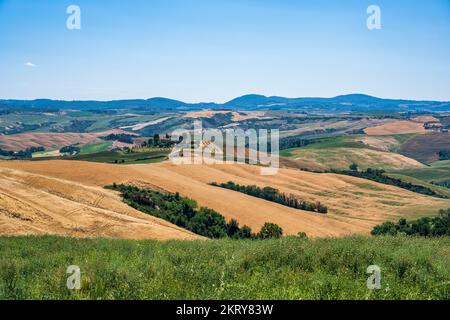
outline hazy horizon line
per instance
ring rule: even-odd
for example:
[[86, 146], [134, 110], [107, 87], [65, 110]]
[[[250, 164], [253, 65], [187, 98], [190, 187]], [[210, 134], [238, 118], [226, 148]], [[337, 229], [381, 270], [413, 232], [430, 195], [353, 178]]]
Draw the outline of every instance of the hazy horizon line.
[[194, 101], [190, 99], [185, 100], [181, 98], [173, 98], [166, 96], [153, 96], [145, 98], [133, 98], [101, 99], [72, 99], [50, 98], [42, 98], [44, 97], [28, 99], [24, 98], [0, 98], [0, 101], [25, 101], [48, 100], [54, 101], [75, 102], [88, 102], [86, 101], [105, 102], [123, 101], [132, 100], [138, 100], [163, 99], [178, 101], [188, 104], [225, 104], [235, 99], [247, 96], [263, 96], [267, 98], [276, 97], [284, 98], [289, 99], [302, 99], [306, 98], [317, 99], [331, 99], [344, 96], [360, 95], [385, 100], [396, 100], [419, 101], [423, 101], [444, 102], [448, 103], [450, 100], [432, 99], [397, 98], [383, 97], [368, 94], [364, 93], [351, 93], [341, 94], [330, 96], [296, 96], [292, 97], [280, 95], [269, 95], [257, 93], [249, 93], [245, 94], [239, 95], [223, 102], [198, 100]]

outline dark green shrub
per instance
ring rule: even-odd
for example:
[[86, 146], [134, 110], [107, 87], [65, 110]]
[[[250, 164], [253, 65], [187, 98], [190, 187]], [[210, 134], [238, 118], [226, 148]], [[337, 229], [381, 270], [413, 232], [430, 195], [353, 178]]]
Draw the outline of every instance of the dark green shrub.
[[279, 238], [281, 237], [283, 233], [282, 228], [277, 225], [278, 224], [270, 223], [266, 222], [263, 226], [261, 230], [258, 234], [258, 238], [263, 239], [275, 238]]
[[178, 192], [174, 194], [160, 192], [148, 189], [143, 189], [133, 186], [113, 183], [112, 185], [106, 187], [121, 192], [123, 197], [124, 202], [136, 209], [148, 214], [161, 218], [200, 235], [211, 238], [219, 238], [228, 237], [236, 239], [251, 239], [256, 237], [248, 226], [240, 228], [238, 223], [234, 218], [227, 223], [222, 215], [214, 210], [206, 207], [199, 208], [195, 200], [185, 197], [180, 196]]
[[400, 219], [398, 223], [396, 224], [392, 222], [386, 222], [380, 225], [375, 226], [371, 233], [374, 235], [394, 235], [401, 234], [427, 237], [450, 236], [450, 209], [439, 211], [439, 216], [431, 218], [427, 217], [419, 219], [408, 224], [405, 219]]
[[225, 183], [220, 183], [213, 182], [209, 185], [220, 187], [231, 190], [239, 192], [269, 201], [274, 202], [293, 208], [325, 214], [328, 212], [328, 208], [324, 205], [319, 202], [315, 203], [305, 201], [300, 199], [292, 194], [288, 194], [280, 192], [279, 190], [271, 187], [267, 187], [261, 188], [255, 185], [240, 185], [230, 181]]

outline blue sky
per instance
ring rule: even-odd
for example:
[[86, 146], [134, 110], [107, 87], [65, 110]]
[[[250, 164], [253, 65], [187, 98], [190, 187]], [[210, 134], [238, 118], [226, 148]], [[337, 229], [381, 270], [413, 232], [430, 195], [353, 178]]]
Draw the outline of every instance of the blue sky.
[[[309, 96], [327, 97], [350, 93], [365, 93], [381, 97], [444, 100], [450, 100], [450, 0], [388, 0], [384, 1], [347, 0], [341, 1], [325, 0], [133, 0], [127, 1], [107, 0], [0, 0], [0, 98], [96, 99], [101, 100], [163, 96], [192, 102], [201, 101], [222, 102], [243, 94], [254, 93], [292, 97]], [[368, 30], [366, 26], [366, 8], [372, 4], [380, 5], [382, 15], [382, 30]], [[81, 30], [67, 30], [66, 25], [66, 9], [71, 3], [81, 7]]]

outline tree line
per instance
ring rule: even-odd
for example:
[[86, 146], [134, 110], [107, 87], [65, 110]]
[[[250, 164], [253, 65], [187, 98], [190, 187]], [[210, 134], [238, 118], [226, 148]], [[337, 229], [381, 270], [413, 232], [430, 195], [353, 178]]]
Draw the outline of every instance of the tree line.
[[439, 216], [435, 217], [425, 217], [409, 223], [403, 218], [398, 221], [398, 223], [388, 222], [375, 226], [370, 234], [375, 235], [399, 235], [420, 236], [427, 237], [450, 236], [450, 207], [448, 210], [439, 210]]
[[171, 140], [171, 136], [169, 134], [165, 134], [164, 138], [161, 138], [160, 134], [155, 134], [150, 138], [146, 141], [142, 142], [142, 147], [149, 147], [166, 148], [170, 148], [174, 146], [176, 144], [181, 141], [181, 137], [179, 142]]
[[385, 171], [381, 169], [375, 169], [369, 168], [364, 171], [358, 171], [356, 163], [350, 166], [350, 170], [331, 170], [332, 173], [344, 174], [347, 175], [366, 179], [381, 183], [398, 187], [414, 192], [422, 194], [439, 198], [448, 198], [444, 195], [440, 194], [429, 188], [421, 185], [416, 185], [409, 182], [402, 181], [402, 180], [385, 175]]
[[14, 159], [21, 159], [32, 158], [32, 154], [36, 152], [40, 152], [45, 151], [45, 147], [30, 147], [26, 149], [18, 151], [4, 150], [0, 148], [0, 156], [9, 157], [13, 158]]
[[438, 152], [439, 160], [450, 160], [450, 150], [442, 150]]
[[230, 181], [226, 183], [220, 183], [214, 182], [210, 183], [210, 185], [219, 187], [239, 192], [269, 201], [278, 203], [288, 207], [303, 210], [325, 214], [328, 212], [328, 208], [319, 202], [314, 203], [310, 202], [300, 199], [294, 195], [280, 192], [279, 190], [271, 187], [267, 187], [261, 188], [255, 185], [240, 185]]
[[118, 134], [110, 134], [106, 136], [101, 137], [101, 139], [108, 141], [118, 141], [124, 143], [133, 144], [134, 142], [133, 136], [127, 134], [122, 133]]
[[442, 181], [434, 182], [436, 181], [431, 181], [431, 184], [438, 186], [449, 188], [450, 188], [450, 180], [446, 180], [448, 181]]
[[315, 143], [319, 140], [315, 139], [307, 139], [301, 138], [297, 136], [293, 136], [289, 137], [284, 137], [279, 140], [279, 150], [283, 150], [293, 148], [303, 147], [313, 143]]
[[180, 196], [178, 192], [174, 194], [170, 193], [163, 193], [155, 190], [139, 188], [135, 186], [114, 183], [114, 184], [106, 187], [120, 192], [125, 203], [138, 210], [151, 215], [165, 220], [191, 231], [196, 234], [210, 238], [223, 238], [228, 237], [234, 239], [257, 239], [280, 238], [283, 233], [282, 228], [273, 223], [265, 223], [258, 234], [253, 233], [250, 227], [245, 225], [240, 227], [236, 219], [232, 219], [227, 222], [224, 216], [212, 209], [205, 207], [199, 207], [196, 201], [187, 197]]
[[71, 155], [80, 153], [81, 150], [80, 147], [74, 146], [63, 146], [59, 151], [60, 153], [65, 154], [69, 154]]

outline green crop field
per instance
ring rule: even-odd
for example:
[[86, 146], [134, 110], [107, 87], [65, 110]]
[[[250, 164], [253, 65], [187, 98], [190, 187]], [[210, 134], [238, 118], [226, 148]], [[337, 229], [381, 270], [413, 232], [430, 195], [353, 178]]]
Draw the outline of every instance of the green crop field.
[[108, 163], [131, 164], [139, 164], [159, 162], [165, 160], [170, 151], [169, 149], [148, 148], [138, 151], [140, 152], [113, 151], [104, 151], [96, 153], [85, 154], [81, 154], [63, 158], [66, 160], [75, 160], [84, 161], [99, 162]]
[[[295, 158], [307, 161], [311, 161], [324, 167], [336, 169], [348, 169], [350, 164], [355, 163], [362, 169], [375, 168], [390, 170], [408, 168], [416, 166], [406, 159], [401, 158], [392, 151], [400, 148], [401, 144], [415, 135], [391, 135], [372, 137], [361, 135], [346, 135], [322, 139], [302, 147], [286, 149], [280, 151], [280, 156]], [[371, 142], [365, 142], [366, 139], [375, 139]], [[385, 145], [388, 148], [384, 149]]]
[[401, 170], [396, 171], [392, 171], [392, 173], [400, 174], [412, 177], [421, 180], [428, 182], [433, 181], [443, 181], [450, 180], [450, 161], [448, 160], [446, 161], [439, 161], [434, 163], [427, 167], [422, 168]]
[[[340, 148], [358, 148], [377, 149], [367, 145], [362, 142], [363, 139], [369, 137], [365, 135], [344, 135], [342, 136], [337, 136], [321, 139], [317, 142], [310, 144], [300, 148], [294, 148], [283, 150], [281, 151], [280, 155], [288, 157], [291, 156], [295, 156], [295, 151], [300, 149], [313, 150], [327, 149]], [[398, 134], [394, 135], [386, 135], [376, 136], [377, 139], [394, 139], [398, 142], [390, 146], [390, 151], [395, 152], [401, 147], [401, 145], [417, 135], [418, 134]]]
[[60, 157], [61, 155], [58, 149], [54, 150], [48, 150], [36, 152], [33, 153], [32, 156], [33, 159], [40, 158], [47, 158], [56, 157]]
[[[170, 241], [163, 242], [102, 239], [77, 239], [52, 236], [30, 237], [0, 237], [0, 299], [450, 299], [450, 238], [378, 237], [355, 237], [312, 240], [286, 237], [276, 240], [247, 240]], [[68, 290], [66, 286], [67, 276], [66, 272], [69, 265], [78, 265], [81, 271], [81, 290]], [[381, 268], [381, 289], [371, 290], [367, 288], [367, 267], [374, 264]]]
[[[443, 187], [431, 184], [425, 180], [421, 180], [408, 175], [396, 173], [388, 173], [388, 175], [394, 178], [396, 178], [406, 182], [409, 182], [415, 185], [420, 185], [429, 188], [434, 191], [440, 194], [450, 198], [450, 189], [448, 188]], [[439, 180], [435, 180], [433, 181], [437, 181]]]
[[450, 160], [441, 160], [443, 161], [438, 161], [431, 164], [431, 167], [434, 168], [446, 168], [450, 170]]
[[105, 141], [107, 142], [103, 142], [96, 144], [85, 145], [80, 148], [80, 153], [81, 155], [97, 153], [105, 151], [112, 145], [112, 141]]
[[292, 157], [296, 155], [296, 151], [303, 150], [319, 150], [323, 149], [344, 148], [368, 148], [365, 145], [354, 140], [360, 136], [337, 136], [335, 137], [325, 138], [320, 140], [317, 142], [309, 144], [303, 147], [286, 149], [280, 151], [280, 155], [286, 157]]

